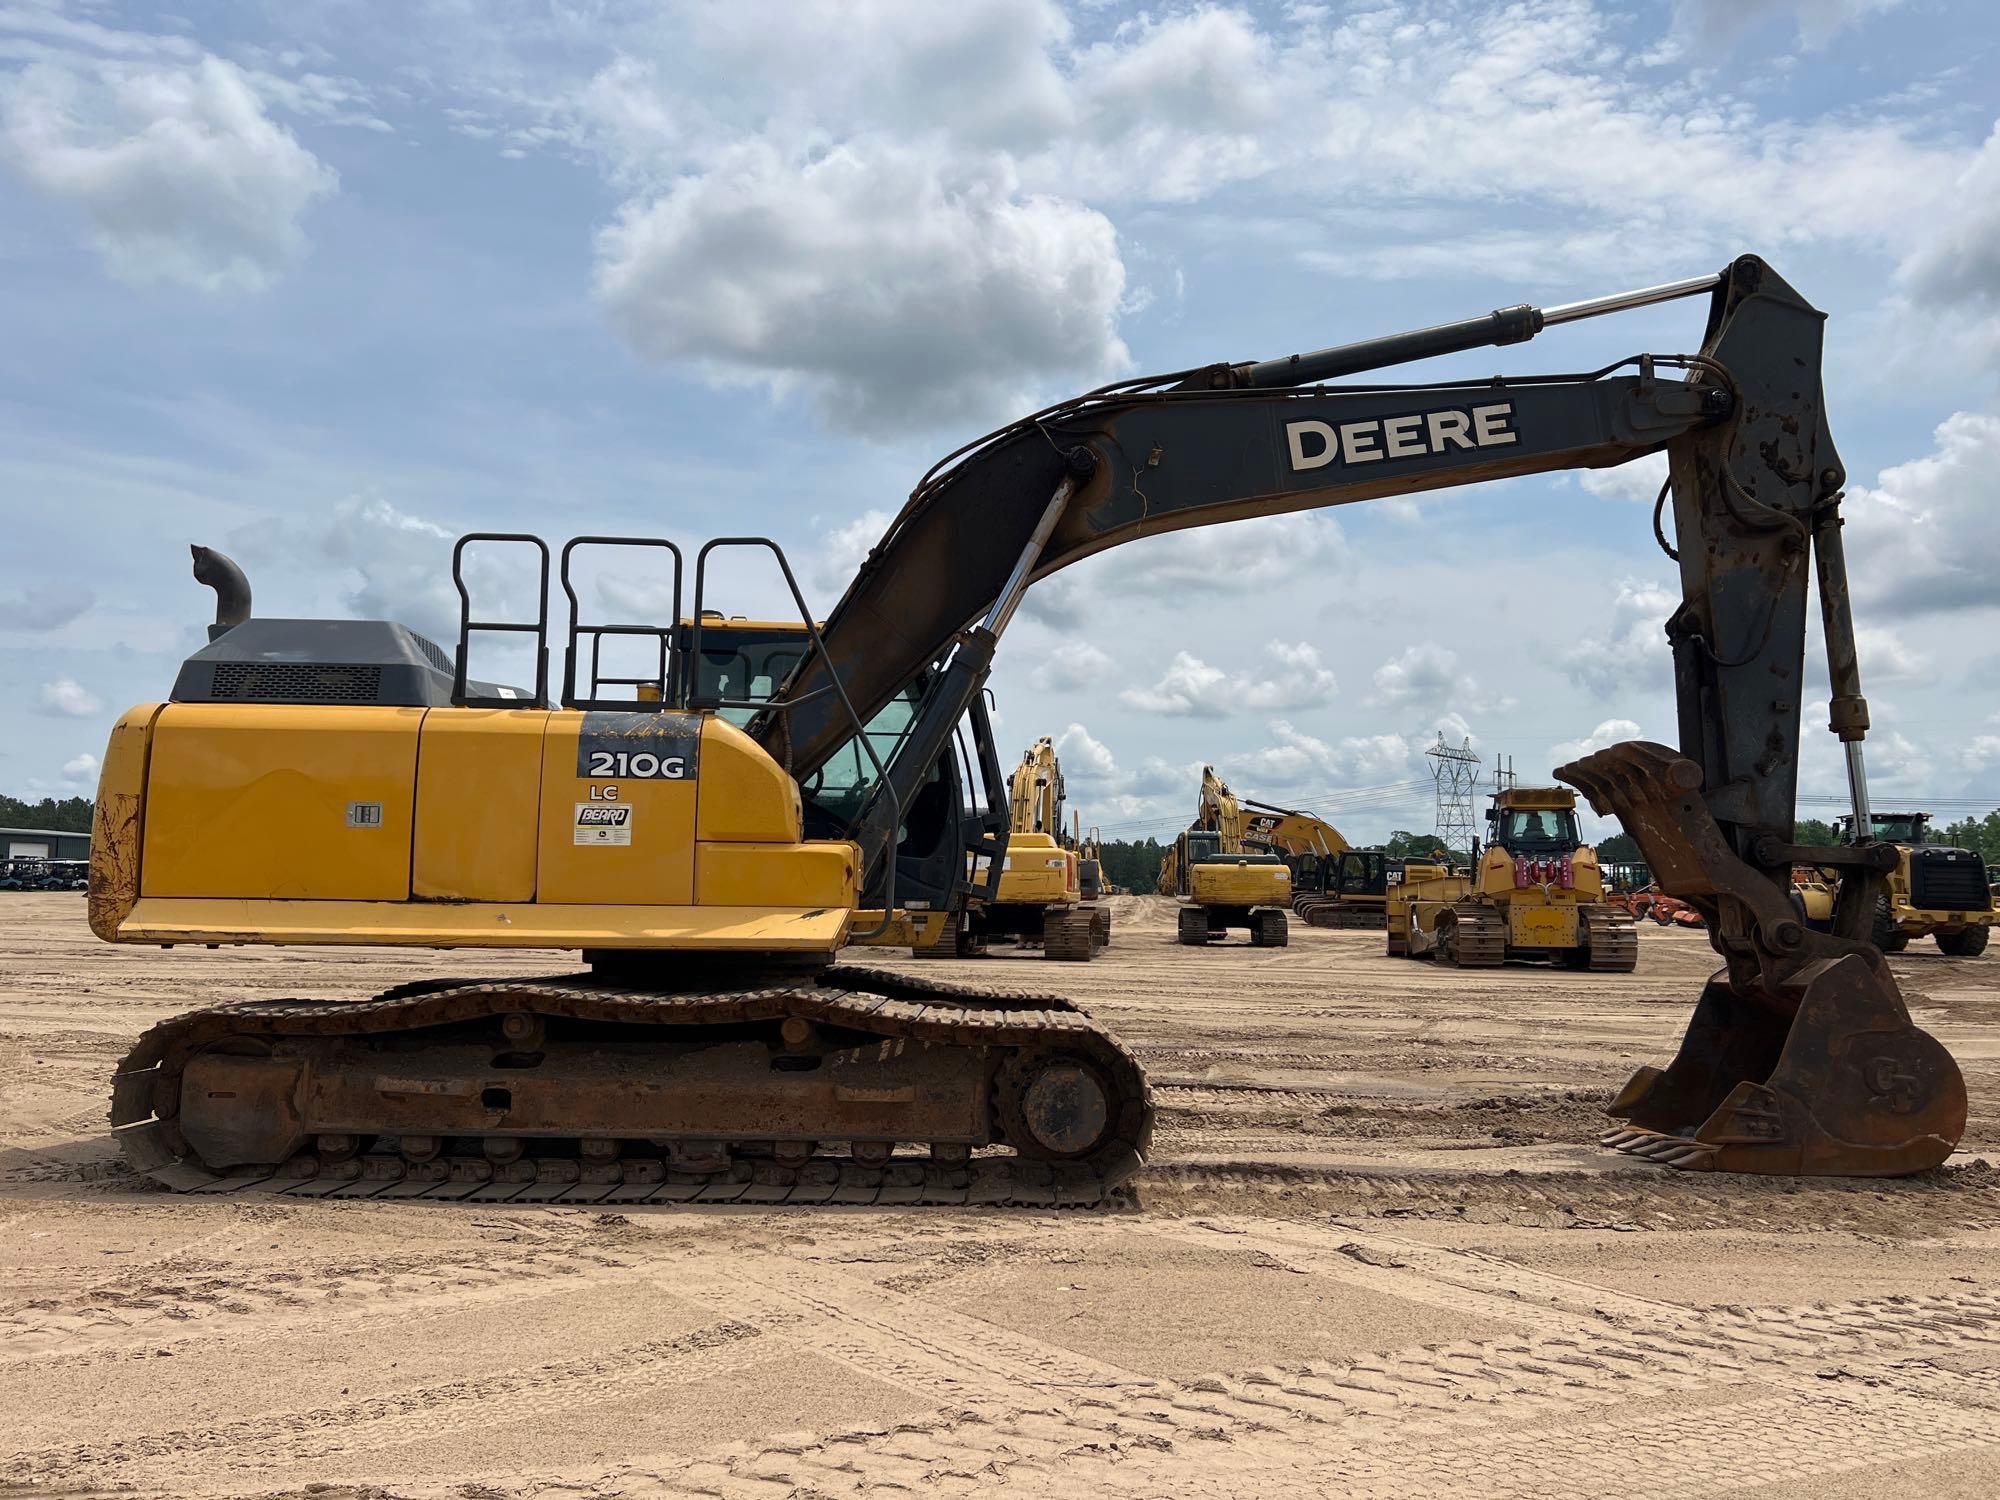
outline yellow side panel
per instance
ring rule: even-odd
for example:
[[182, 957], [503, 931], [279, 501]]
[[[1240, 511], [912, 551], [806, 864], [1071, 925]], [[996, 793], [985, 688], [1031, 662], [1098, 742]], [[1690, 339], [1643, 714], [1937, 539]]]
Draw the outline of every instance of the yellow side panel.
[[685, 905], [693, 902], [697, 786], [709, 769], [699, 752], [700, 716], [668, 711], [627, 714], [562, 712], [548, 714], [542, 752], [537, 902], [541, 904]]
[[755, 845], [735, 843], [701, 843], [697, 847], [695, 902], [702, 906], [798, 907], [807, 909], [852, 907], [856, 900], [857, 846], [845, 840], [796, 844]]
[[145, 803], [141, 889], [144, 896], [393, 901], [409, 897], [412, 812], [419, 730], [427, 710], [416, 707], [171, 704], [155, 720]]
[[431, 710], [421, 731], [412, 884], [413, 894], [422, 899], [515, 902], [533, 900], [535, 893], [543, 734], [549, 715], [539, 710], [449, 709]]
[[719, 717], [710, 716], [704, 721], [701, 740], [697, 837], [706, 842], [792, 843], [801, 838], [802, 816], [798, 784], [746, 733]]
[[1075, 858], [1046, 833], [1012, 833], [1009, 837], [1005, 864], [995, 899], [998, 904], [1043, 904], [1058, 903], [1074, 897], [1074, 882], [1070, 875]]
[[1289, 872], [1284, 867], [1267, 865], [1197, 864], [1190, 871], [1190, 897], [1198, 903], [1221, 905], [1286, 905], [1290, 899]]
[[113, 727], [101, 767], [93, 820], [89, 874], [88, 912], [92, 931], [104, 941], [115, 941], [118, 927], [138, 900], [145, 778], [153, 724], [163, 705], [152, 703], [130, 709]]
[[845, 942], [852, 912], [844, 907], [803, 910], [785, 908], [445, 903], [146, 898], [139, 901], [119, 928], [120, 942], [399, 945], [433, 948], [622, 948], [660, 950], [831, 953]]

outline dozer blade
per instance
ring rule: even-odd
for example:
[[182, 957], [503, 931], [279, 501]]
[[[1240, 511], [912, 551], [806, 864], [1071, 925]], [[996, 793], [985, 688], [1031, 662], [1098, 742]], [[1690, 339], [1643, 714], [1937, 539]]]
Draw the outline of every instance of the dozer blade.
[[1967, 1100], [1960, 1069], [1943, 1046], [1913, 1023], [1884, 961], [1874, 948], [1803, 928], [1779, 885], [1737, 855], [1702, 799], [1700, 767], [1664, 746], [1636, 742], [1618, 745], [1558, 769], [1557, 776], [1582, 790], [1598, 813], [1616, 815], [1639, 843], [1663, 890], [1694, 905], [1707, 918], [1711, 942], [1728, 963], [1707, 982], [1676, 1058], [1667, 1068], [1645, 1067], [1635, 1073], [1606, 1111], [1628, 1125], [1602, 1138], [1610, 1148], [1686, 1170], [1839, 1176], [1902, 1176], [1939, 1165], [1949, 1156], [1966, 1126]]

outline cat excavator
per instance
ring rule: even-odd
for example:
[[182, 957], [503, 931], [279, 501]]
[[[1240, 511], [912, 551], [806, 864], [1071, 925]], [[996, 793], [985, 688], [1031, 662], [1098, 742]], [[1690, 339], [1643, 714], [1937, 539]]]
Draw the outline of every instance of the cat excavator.
[[1065, 794], [1063, 778], [1052, 738], [1044, 735], [1024, 754], [1009, 780], [1010, 820], [998, 884], [991, 898], [969, 902], [965, 915], [966, 929], [975, 950], [996, 939], [1040, 944], [1045, 957], [1060, 961], [1087, 961], [1108, 937], [1108, 918], [1097, 908], [1084, 906], [1080, 886], [1080, 857], [1073, 843], [1065, 842], [1063, 824]]
[[1279, 856], [1291, 873], [1291, 910], [1310, 926], [1335, 929], [1380, 928], [1386, 924], [1388, 856], [1382, 849], [1355, 849], [1335, 827], [1311, 812], [1246, 799], [1244, 805], [1251, 810], [1245, 843]]
[[1157, 893], [1179, 897], [1176, 940], [1183, 945], [1204, 945], [1225, 936], [1231, 928], [1246, 930], [1254, 947], [1285, 946], [1289, 940], [1286, 908], [1290, 898], [1290, 871], [1285, 862], [1267, 848], [1250, 842], [1251, 820], [1244, 807], [1211, 766], [1203, 766], [1196, 820], [1179, 834], [1163, 860]]
[[[533, 619], [475, 612], [462, 570], [456, 654], [389, 622], [268, 619], [252, 615], [240, 572], [209, 559], [219, 619], [164, 701], [134, 707], [113, 728], [96, 803], [88, 913], [100, 939], [148, 945], [338, 944], [580, 950], [580, 972], [410, 982], [368, 1000], [217, 1002], [158, 1024], [137, 1042], [112, 1079], [112, 1127], [133, 1168], [176, 1190], [606, 1202], [1074, 1202], [1099, 1200], [1135, 1173], [1149, 1140], [1152, 1101], [1135, 1057], [1081, 1009], [1047, 997], [986, 993], [838, 964], [865, 911], [898, 912], [897, 851], [1029, 585], [1080, 559], [1163, 531], [1668, 454], [1654, 532], [1678, 565], [1683, 598], [1666, 623], [1677, 688], [1680, 744], [1619, 743], [1557, 771], [1634, 836], [1662, 888], [1700, 908], [1721, 961], [1670, 1064], [1639, 1069], [1613, 1101], [1610, 1146], [1678, 1169], [1886, 1176], [1936, 1167], [1965, 1128], [1965, 1085], [1949, 1052], [1913, 1023], [1868, 931], [1896, 848], [1873, 840], [1804, 851], [1793, 840], [1809, 572], [1816, 568], [1834, 733], [1843, 741], [1857, 829], [1869, 829], [1861, 691], [1839, 525], [1843, 470], [1822, 410], [1822, 315], [1760, 259], [1746, 255], [1716, 274], [1561, 306], [1522, 306], [1328, 350], [1121, 381], [1050, 406], [965, 445], [923, 477], [821, 627], [792, 587], [810, 642], [771, 701], [734, 696], [684, 666], [700, 659], [706, 569], [716, 548], [771, 542], [719, 538], [696, 555], [690, 647], [675, 660], [681, 554], [667, 542], [676, 594], [667, 624], [622, 626], [661, 650], [649, 680], [621, 687], [582, 669], [575, 594], [560, 692], [548, 683], [548, 548], [538, 541], [542, 604]], [[1574, 373], [1414, 383], [1380, 373], [1433, 355], [1522, 342], [1570, 321], [1689, 296], [1708, 303], [1700, 345]], [[469, 676], [467, 640], [495, 627], [534, 648], [533, 686], [485, 684]], [[1805, 859], [1842, 870], [1830, 933], [1808, 931], [1787, 899], [1790, 866]], [[840, 827], [808, 836], [807, 805]], [[971, 830], [990, 857], [1005, 833]]]

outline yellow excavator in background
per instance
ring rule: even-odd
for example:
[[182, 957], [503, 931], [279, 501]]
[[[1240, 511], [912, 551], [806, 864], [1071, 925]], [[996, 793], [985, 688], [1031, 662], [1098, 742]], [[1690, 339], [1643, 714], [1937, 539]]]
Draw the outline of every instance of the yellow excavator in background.
[[1079, 895], [1085, 907], [1093, 913], [1099, 946], [1108, 946], [1111, 939], [1112, 921], [1110, 908], [1102, 903], [1110, 893], [1104, 880], [1100, 830], [1094, 825], [1086, 831], [1081, 824], [1079, 813], [1073, 812], [1070, 845], [1077, 855]]
[[1093, 955], [1109, 917], [1099, 909], [1082, 904], [1079, 853], [1063, 839], [1065, 788], [1052, 737], [1042, 735], [1024, 755], [1009, 781], [1009, 832], [997, 887], [990, 898], [976, 896], [967, 907], [966, 923], [973, 952], [996, 940], [1040, 945], [1047, 959], [1086, 962]]
[[1342, 929], [1383, 927], [1386, 920], [1388, 856], [1383, 850], [1354, 849], [1335, 827], [1313, 813], [1245, 799], [1242, 805], [1251, 810], [1245, 836], [1247, 846], [1276, 854], [1285, 862], [1292, 876], [1291, 909], [1311, 927]]
[[[133, 1169], [177, 1190], [586, 1202], [1091, 1202], [1132, 1177], [1151, 1136], [1151, 1095], [1134, 1055], [1072, 1002], [987, 993], [837, 963], [843, 944], [904, 910], [904, 852], [935, 837], [953, 887], [1004, 856], [1008, 830], [968, 816], [940, 778], [1028, 586], [1085, 557], [1163, 531], [1668, 455], [1657, 530], [1678, 564], [1683, 597], [1670, 619], [1680, 744], [1620, 743], [1557, 770], [1632, 834], [1662, 888], [1700, 909], [1721, 959], [1670, 1066], [1637, 1072], [1612, 1103], [1614, 1148], [1683, 1169], [1894, 1176], [1940, 1165], [1964, 1131], [1967, 1093], [1951, 1054], [1914, 1023], [1868, 930], [1897, 848], [1872, 839], [1804, 852], [1793, 841], [1809, 573], [1816, 562], [1833, 729], [1845, 746], [1857, 831], [1869, 830], [1861, 695], [1839, 511], [1845, 476], [1823, 411], [1821, 314], [1760, 259], [1744, 255], [1716, 274], [1559, 307], [1520, 306], [1334, 349], [1132, 378], [1050, 406], [962, 447], [920, 481], [822, 626], [806, 607], [780, 548], [763, 537], [712, 540], [695, 555], [687, 641], [679, 642], [683, 554], [666, 539], [611, 539], [672, 559], [672, 611], [659, 623], [584, 625], [571, 579], [567, 544], [559, 572], [570, 606], [559, 691], [549, 678], [551, 549], [523, 534], [462, 536], [451, 558], [460, 611], [455, 652], [390, 622], [255, 617], [240, 569], [199, 551], [196, 574], [217, 588], [217, 622], [162, 700], [132, 707], [111, 731], [95, 805], [88, 916], [100, 939], [153, 946], [334, 944], [581, 951], [582, 969], [554, 976], [417, 980], [365, 1000], [216, 1001], [153, 1026], [112, 1079], [112, 1128]], [[1698, 353], [1647, 353], [1591, 372], [1412, 384], [1371, 373], [1409, 361], [1533, 338], [1546, 327], [1693, 295], [1708, 301]], [[707, 673], [705, 576], [717, 547], [760, 547], [782, 567], [809, 645], [771, 696]], [[474, 608], [462, 555], [487, 543], [531, 549], [542, 585], [527, 616]], [[1788, 898], [1791, 864], [1806, 858], [1842, 873], [1830, 934], [1800, 924]], [[473, 679], [468, 642], [499, 630], [532, 650], [530, 684]], [[596, 646], [626, 636], [657, 658], [622, 682], [597, 676]]]
[[1636, 966], [1637, 934], [1630, 913], [1605, 903], [1594, 849], [1582, 845], [1577, 826], [1574, 793], [1567, 788], [1514, 787], [1495, 794], [1487, 813], [1488, 838], [1483, 853], [1475, 846], [1471, 871], [1463, 876], [1406, 864], [1404, 881], [1387, 894], [1387, 950], [1390, 957], [1431, 957], [1442, 965], [1492, 968], [1511, 958], [1544, 958], [1568, 968], [1628, 973]]
[[1185, 945], [1205, 944], [1224, 937], [1231, 928], [1246, 930], [1255, 947], [1287, 946], [1291, 874], [1282, 858], [1245, 841], [1251, 822], [1235, 796], [1209, 765], [1203, 767], [1197, 819], [1179, 835], [1163, 861], [1158, 892], [1180, 898], [1176, 940]]

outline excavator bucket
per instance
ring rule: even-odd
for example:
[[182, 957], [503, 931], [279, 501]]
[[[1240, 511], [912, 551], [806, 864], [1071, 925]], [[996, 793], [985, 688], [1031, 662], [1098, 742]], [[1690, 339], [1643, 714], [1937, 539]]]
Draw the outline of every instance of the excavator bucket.
[[1708, 980], [1677, 1055], [1666, 1068], [1642, 1067], [1606, 1111], [1626, 1126], [1603, 1137], [1606, 1146], [1682, 1169], [1833, 1176], [1897, 1176], [1941, 1165], [1964, 1132], [1968, 1101], [1959, 1068], [1943, 1046], [1913, 1023], [1882, 955], [1869, 945], [1811, 931], [1798, 921], [1783, 887], [1738, 856], [1702, 798], [1700, 766], [1665, 746], [1631, 741], [1559, 768], [1556, 775], [1581, 790], [1600, 814], [1617, 816], [1639, 844], [1662, 889], [1701, 910], [1725, 966]]

